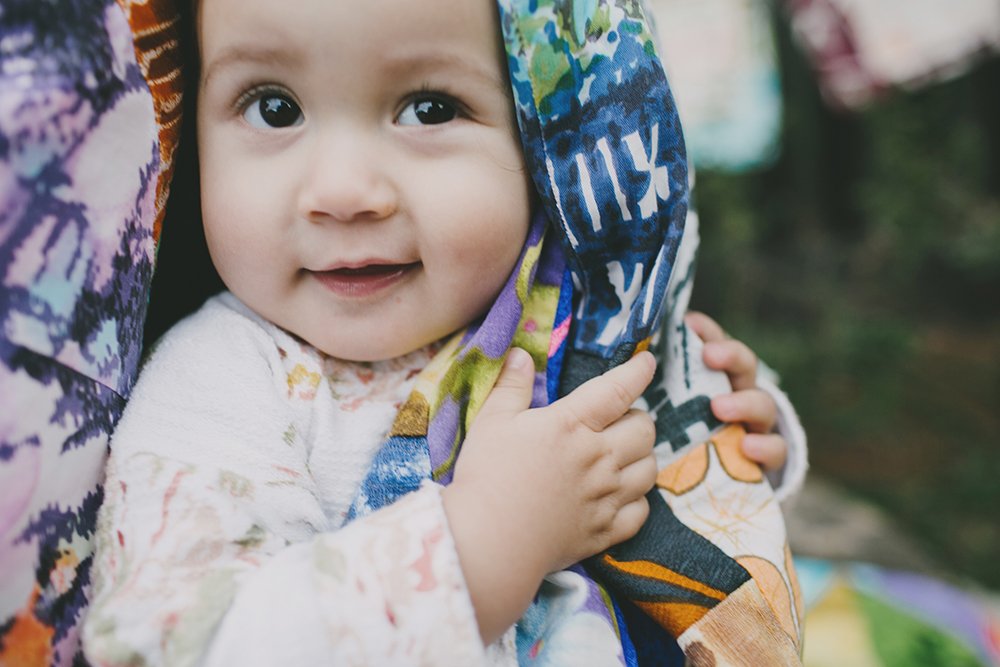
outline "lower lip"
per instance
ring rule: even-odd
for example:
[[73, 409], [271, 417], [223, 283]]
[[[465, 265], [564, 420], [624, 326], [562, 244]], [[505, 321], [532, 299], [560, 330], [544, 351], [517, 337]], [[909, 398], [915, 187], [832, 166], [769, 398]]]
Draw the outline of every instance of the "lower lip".
[[363, 298], [373, 296], [403, 281], [419, 268], [420, 262], [381, 268], [376, 270], [348, 271], [341, 270], [333, 271], [312, 272], [313, 276], [326, 288], [339, 296], [350, 298]]

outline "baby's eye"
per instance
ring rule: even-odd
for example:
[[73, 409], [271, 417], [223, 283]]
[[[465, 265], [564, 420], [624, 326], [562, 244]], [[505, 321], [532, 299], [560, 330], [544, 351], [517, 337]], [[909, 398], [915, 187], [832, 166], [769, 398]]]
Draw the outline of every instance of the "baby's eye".
[[272, 128], [282, 128], [300, 124], [304, 119], [299, 105], [287, 96], [278, 94], [266, 94], [252, 102], [243, 113], [243, 117], [251, 126], [263, 129]]
[[455, 106], [441, 99], [424, 97], [415, 100], [405, 107], [397, 119], [397, 123], [401, 125], [429, 125], [445, 123], [454, 119], [458, 115]]

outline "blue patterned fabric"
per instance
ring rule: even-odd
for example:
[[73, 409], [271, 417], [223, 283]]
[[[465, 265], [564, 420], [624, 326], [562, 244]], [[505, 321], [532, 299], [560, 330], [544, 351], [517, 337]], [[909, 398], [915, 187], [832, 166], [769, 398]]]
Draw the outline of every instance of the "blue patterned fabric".
[[[546, 209], [564, 242], [577, 290], [582, 294], [570, 347], [606, 358], [614, 357], [619, 348], [649, 338], [661, 322], [666, 287], [683, 230], [688, 207], [687, 160], [679, 121], [640, 2], [558, 2], [501, 0], [501, 17], [526, 160]], [[631, 357], [634, 348], [621, 351]]]
[[[592, 377], [628, 359], [639, 349], [652, 345], [660, 358], [658, 373], [644, 397], [657, 425], [661, 466], [678, 461], [692, 446], [709, 439], [723, 425], [711, 414], [710, 397], [730, 391], [726, 380], [702, 366], [700, 350], [681, 319], [688, 305], [697, 242], [696, 219], [689, 215], [687, 158], [679, 120], [642, 4], [637, 0], [499, 0], [501, 21], [526, 160], [546, 211], [563, 241], [575, 290], [575, 308], [560, 379], [560, 396]], [[711, 496], [732, 496], [745, 483], [766, 485], [752, 465], [747, 476], [731, 475], [702, 487], [709, 502], [690, 519], [679, 520], [670, 504], [675, 497], [672, 468], [649, 495], [650, 516], [638, 535], [587, 562], [587, 569], [604, 593], [609, 611], [640, 608], [657, 623], [634, 613], [622, 624], [610, 619], [622, 641], [622, 664], [683, 664], [674, 640], [682, 638], [688, 658], [699, 661], [728, 651], [727, 646], [693, 639], [692, 627], [724, 599], [760, 595], [751, 574], [736, 558], [756, 566], [755, 548], [767, 550], [760, 587], [768, 588], [772, 582], [780, 600], [797, 599], [788, 559], [770, 544], [785, 542], [780, 514], [769, 517], [751, 530], [772, 536], [753, 546], [723, 539], [711, 524], [726, 525], [729, 508], [711, 506]], [[768, 601], [784, 620], [786, 636], [760, 639], [762, 654], [792, 665], [798, 634], [794, 611], [784, 612], [784, 602]], [[549, 616], [543, 594], [525, 617]], [[735, 629], [753, 613], [744, 608], [726, 620]], [[774, 507], [766, 489], [756, 502]], [[576, 624], [576, 616], [561, 616], [561, 624]]]

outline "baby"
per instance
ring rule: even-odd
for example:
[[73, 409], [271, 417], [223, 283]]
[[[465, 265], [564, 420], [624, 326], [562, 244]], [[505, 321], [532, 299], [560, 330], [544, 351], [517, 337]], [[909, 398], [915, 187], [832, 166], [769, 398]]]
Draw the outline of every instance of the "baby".
[[[483, 391], [459, 456], [445, 462], [447, 487], [425, 481], [431, 466], [416, 453], [391, 473], [410, 484], [379, 507], [363, 494], [386, 448], [414, 440], [414, 426], [437, 406], [420, 407], [414, 388], [444, 381], [467, 326], [477, 326], [505, 292], [534, 277], [532, 257], [541, 264], [559, 253], [557, 238], [541, 249], [538, 197], [522, 149], [493, 0], [298, 0], [202, 0], [196, 11], [200, 71], [196, 112], [204, 230], [213, 261], [228, 290], [172, 329], [152, 350], [113, 439], [94, 566], [95, 596], [85, 631], [85, 651], [93, 664], [475, 664], [515, 660], [510, 628], [531, 604], [545, 577], [634, 536], [648, 516], [647, 494], [657, 477], [655, 424], [645, 410], [632, 409], [654, 376], [655, 358], [645, 351], [541, 408], [536, 369], [548, 356], [530, 347], [538, 325], [556, 341], [557, 322], [526, 319], [511, 351]], [[704, 318], [689, 323], [706, 338], [705, 363], [728, 372], [737, 392], [714, 399], [715, 416], [757, 432], [742, 440], [745, 455], [771, 469], [785, 461], [785, 440], [773, 433], [775, 402], [754, 386], [756, 357]]]

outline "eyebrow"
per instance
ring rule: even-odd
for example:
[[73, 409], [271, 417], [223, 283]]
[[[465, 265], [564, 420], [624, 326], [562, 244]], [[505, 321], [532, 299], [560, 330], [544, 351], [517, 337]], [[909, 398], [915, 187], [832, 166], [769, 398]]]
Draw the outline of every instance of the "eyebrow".
[[[433, 65], [454, 67], [487, 82], [506, 96], [511, 92], [503, 71], [493, 73], [473, 63], [468, 59], [458, 54], [440, 53], [427, 53], [422, 51], [414, 54], [384, 55], [388, 70], [397, 72], [410, 70], [417, 71]], [[204, 76], [200, 85], [206, 88], [213, 74], [235, 64], [246, 63], [292, 65], [302, 61], [299, 56], [285, 49], [250, 46], [241, 44], [224, 49], [220, 55], [204, 66]]]
[[284, 65], [292, 64], [299, 61], [298, 57], [290, 53], [285, 49], [276, 49], [238, 45], [225, 49], [220, 55], [205, 66], [201, 86], [206, 87], [212, 75], [221, 69], [240, 63], [275, 64]]
[[469, 59], [457, 54], [420, 52], [416, 54], [385, 55], [388, 70], [398, 72], [419, 71], [430, 66], [443, 66], [460, 70], [481, 80], [488, 82], [505, 94], [509, 89], [503, 72], [499, 70], [495, 73], [479, 66]]

